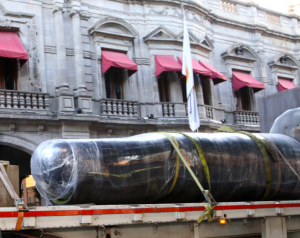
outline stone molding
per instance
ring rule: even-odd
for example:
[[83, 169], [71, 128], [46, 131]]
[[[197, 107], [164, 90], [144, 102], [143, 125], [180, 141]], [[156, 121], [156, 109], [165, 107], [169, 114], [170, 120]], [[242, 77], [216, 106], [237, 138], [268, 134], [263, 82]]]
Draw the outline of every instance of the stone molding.
[[[299, 64], [297, 60], [293, 55], [285, 53], [286, 54], [278, 54], [274, 56], [269, 60], [268, 64], [271, 68], [273, 67], [277, 67], [288, 68], [292, 70], [297, 70], [299, 68]], [[282, 57], [286, 57], [285, 63], [281, 61]]]
[[[109, 35], [119, 36], [127, 38], [133, 40], [138, 34], [138, 32], [128, 23], [122, 19], [111, 17], [107, 17], [106, 19], [100, 20], [93, 25], [89, 30], [89, 34], [100, 33], [100, 34]], [[121, 28], [122, 33], [119, 33], [105, 30], [101, 30], [101, 27], [107, 24], [114, 24], [117, 26], [115, 27], [120, 26]], [[125, 28], [125, 32], [124, 30]]]
[[[171, 31], [165, 27], [161, 25], [155, 29], [145, 36], [144, 35], [143, 39], [145, 42], [152, 41], [165, 41], [177, 43], [178, 42], [183, 42], [183, 31], [176, 35]], [[190, 44], [196, 46], [200, 46], [210, 51], [213, 49], [213, 41], [209, 39], [206, 35], [199, 39], [194, 33], [189, 30]]]
[[[236, 43], [238, 44], [234, 44], [227, 49], [227, 51], [222, 54], [221, 55], [225, 61], [247, 61], [250, 63], [252, 63], [258, 60], [259, 58], [258, 54], [249, 46], [244, 44]], [[244, 51], [249, 53], [246, 55], [242, 52], [245, 52]]]

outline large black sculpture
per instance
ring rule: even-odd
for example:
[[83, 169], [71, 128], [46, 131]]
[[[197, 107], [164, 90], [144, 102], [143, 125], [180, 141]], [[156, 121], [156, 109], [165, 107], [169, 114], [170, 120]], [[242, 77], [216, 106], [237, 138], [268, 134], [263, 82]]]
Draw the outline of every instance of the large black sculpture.
[[[203, 195], [181, 161], [175, 187], [171, 189], [176, 173], [177, 154], [170, 142], [165, 136], [159, 133], [150, 133], [119, 139], [80, 140], [52, 140], [44, 142], [37, 148], [32, 157], [31, 162], [32, 174], [36, 181], [36, 185], [40, 193], [54, 204], [79, 204], [84, 203], [107, 204], [131, 204], [200, 202], [204, 201]], [[257, 143], [247, 135], [235, 133], [188, 133], [200, 146], [203, 152], [209, 168], [212, 195], [217, 202], [226, 201], [259, 201], [264, 197], [266, 189], [266, 165]], [[290, 137], [277, 134], [257, 134], [261, 139], [273, 142], [284, 156], [286, 161], [279, 157], [278, 163], [268, 152], [269, 167], [271, 175], [271, 189], [265, 200], [283, 200], [300, 199], [300, 182], [287, 163], [298, 173], [300, 172], [300, 142]], [[182, 134], [172, 133], [177, 140], [182, 154], [205, 189], [208, 189], [208, 184], [198, 152], [192, 140]]]

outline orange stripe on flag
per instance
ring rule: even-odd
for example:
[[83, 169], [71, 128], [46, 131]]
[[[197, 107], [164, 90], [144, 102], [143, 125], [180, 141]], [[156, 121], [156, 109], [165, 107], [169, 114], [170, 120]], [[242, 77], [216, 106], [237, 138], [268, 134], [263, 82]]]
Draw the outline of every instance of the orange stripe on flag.
[[186, 82], [187, 82], [189, 78], [189, 74], [188, 67], [186, 67]]

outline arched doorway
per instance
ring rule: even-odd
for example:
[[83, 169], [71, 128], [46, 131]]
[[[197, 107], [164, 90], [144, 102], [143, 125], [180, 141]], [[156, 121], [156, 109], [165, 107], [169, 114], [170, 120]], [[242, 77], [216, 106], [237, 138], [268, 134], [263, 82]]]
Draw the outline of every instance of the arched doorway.
[[19, 171], [20, 181], [24, 178], [31, 174], [30, 169], [30, 163], [31, 155], [21, 150], [17, 149], [13, 147], [4, 145], [0, 143], [0, 160], [9, 161], [11, 165], [18, 165], [19, 167]]
[[[0, 134], [0, 160], [5, 161], [9, 161], [10, 165], [15, 165], [19, 167], [19, 178], [15, 177], [14, 180], [12, 176], [16, 173], [15, 170], [10, 170], [10, 174], [12, 174], [8, 176], [16, 182], [12, 184], [18, 184], [18, 186], [13, 185], [17, 193], [22, 197], [22, 190], [27, 188], [21, 185], [25, 185], [21, 181], [30, 175], [31, 175], [31, 171], [30, 164], [31, 156], [36, 147], [36, 145], [30, 141], [26, 139], [21, 138], [14, 135]], [[31, 189], [35, 189], [34, 185]], [[17, 183], [19, 179], [19, 184]], [[28, 191], [23, 190], [26, 192]]]

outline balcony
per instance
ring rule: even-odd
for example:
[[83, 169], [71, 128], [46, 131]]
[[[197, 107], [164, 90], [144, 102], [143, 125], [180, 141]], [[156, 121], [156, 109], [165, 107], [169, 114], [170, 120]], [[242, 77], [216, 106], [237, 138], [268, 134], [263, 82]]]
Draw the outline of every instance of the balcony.
[[[161, 103], [162, 105], [162, 109], [163, 117], [167, 118], [178, 117], [187, 117], [188, 113], [188, 110], [187, 103], [178, 103], [169, 102], [165, 103]], [[213, 112], [214, 108], [211, 106], [206, 105], [202, 105], [198, 104], [198, 111], [200, 116], [203, 109], [204, 110], [203, 108], [205, 108], [205, 112], [206, 118], [204, 119], [208, 119], [210, 120], [214, 119]]]
[[48, 112], [50, 111], [49, 106], [49, 94], [45, 93], [25, 92], [21, 91], [7, 90], [0, 90], [0, 111], [43, 111]]
[[250, 111], [235, 111], [233, 112], [235, 121], [236, 124], [248, 124], [259, 125], [259, 114], [258, 112]]
[[110, 116], [127, 117], [131, 117], [135, 118], [139, 116], [139, 105], [137, 101], [131, 101], [115, 99], [102, 99], [101, 101], [100, 99], [101, 111], [101, 116]]

